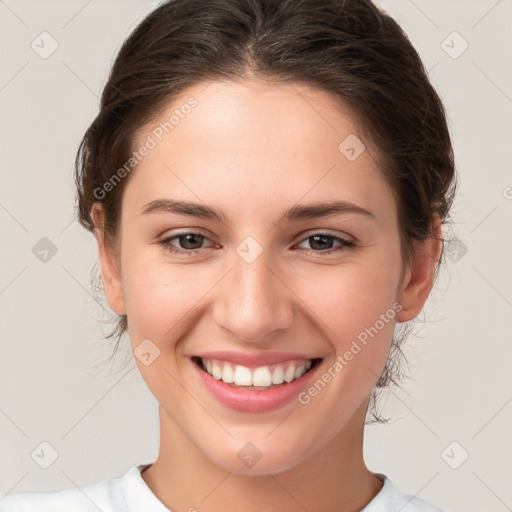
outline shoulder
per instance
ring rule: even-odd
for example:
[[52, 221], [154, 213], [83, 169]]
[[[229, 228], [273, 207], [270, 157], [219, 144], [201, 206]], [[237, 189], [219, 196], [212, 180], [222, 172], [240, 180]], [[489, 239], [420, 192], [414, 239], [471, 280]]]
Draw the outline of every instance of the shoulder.
[[416, 496], [403, 493], [385, 474], [377, 473], [378, 477], [383, 480], [384, 484], [381, 490], [369, 504], [364, 508], [362, 512], [443, 512], [445, 511], [421, 498]]
[[74, 487], [55, 492], [41, 493], [28, 493], [8, 495], [0, 499], [0, 512], [40, 512], [44, 511], [61, 512], [99, 512], [114, 512], [125, 509], [124, 482], [138, 467], [133, 467], [126, 474], [120, 477], [81, 487]]

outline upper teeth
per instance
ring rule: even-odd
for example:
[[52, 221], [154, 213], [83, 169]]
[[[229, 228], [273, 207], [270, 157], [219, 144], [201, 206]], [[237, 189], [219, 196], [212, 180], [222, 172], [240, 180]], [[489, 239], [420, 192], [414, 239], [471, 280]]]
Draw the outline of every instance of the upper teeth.
[[226, 383], [233, 383], [238, 386], [245, 386], [268, 387], [286, 382], [288, 383], [300, 377], [313, 365], [311, 360], [306, 361], [304, 360], [288, 361], [275, 365], [256, 367], [258, 368], [250, 368], [240, 365], [234, 365], [225, 361], [210, 359], [201, 359], [203, 366], [210, 375], [217, 380], [221, 380]]

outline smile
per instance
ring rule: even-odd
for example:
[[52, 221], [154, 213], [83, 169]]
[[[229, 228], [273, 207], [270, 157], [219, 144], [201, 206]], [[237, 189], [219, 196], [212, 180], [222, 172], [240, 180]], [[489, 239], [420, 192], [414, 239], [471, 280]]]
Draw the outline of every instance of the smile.
[[301, 359], [287, 361], [282, 363], [251, 368], [241, 365], [235, 365], [225, 361], [214, 359], [206, 359], [200, 358], [202, 368], [216, 380], [220, 380], [227, 384], [233, 384], [234, 386], [257, 389], [257, 388], [268, 389], [276, 385], [293, 382], [298, 379], [310, 369], [314, 361]]
[[296, 399], [300, 392], [304, 390], [322, 360], [321, 358], [292, 358], [288, 357], [284, 360], [272, 361], [272, 356], [268, 361], [249, 359], [242, 357], [232, 357], [228, 360], [217, 357], [205, 357], [193, 356], [192, 361], [203, 387], [209, 395], [228, 408], [243, 412], [263, 412], [279, 408]]

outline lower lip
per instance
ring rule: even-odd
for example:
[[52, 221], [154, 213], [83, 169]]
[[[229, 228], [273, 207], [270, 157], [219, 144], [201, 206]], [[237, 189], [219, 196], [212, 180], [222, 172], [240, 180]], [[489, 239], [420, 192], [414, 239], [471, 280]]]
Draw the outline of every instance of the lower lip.
[[243, 412], [263, 412], [272, 410], [283, 406], [293, 400], [306, 387], [312, 376], [318, 368], [318, 364], [298, 379], [291, 382], [282, 384], [267, 390], [246, 390], [229, 385], [220, 380], [216, 380], [209, 374], [201, 369], [196, 363], [192, 363], [198, 373], [200, 378], [206, 387], [219, 402], [232, 409]]

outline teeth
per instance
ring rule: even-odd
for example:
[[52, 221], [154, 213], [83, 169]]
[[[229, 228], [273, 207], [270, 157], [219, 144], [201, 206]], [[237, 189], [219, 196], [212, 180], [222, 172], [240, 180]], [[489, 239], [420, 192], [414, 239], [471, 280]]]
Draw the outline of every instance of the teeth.
[[253, 379], [253, 386], [263, 386], [267, 387], [272, 385], [272, 376], [268, 367], [259, 367], [254, 370]]
[[220, 380], [222, 376], [222, 370], [220, 366], [217, 362], [213, 361], [211, 367], [211, 373], [213, 377], [217, 380]]
[[278, 365], [274, 370], [272, 374], [272, 383], [277, 385], [278, 384], [282, 384], [284, 381], [284, 372], [282, 367]]
[[305, 365], [303, 365], [299, 367], [295, 370], [294, 378], [297, 379], [301, 377], [305, 372]]
[[295, 367], [292, 365], [288, 367], [288, 368], [284, 373], [284, 381], [288, 383], [295, 379]]
[[232, 367], [229, 363], [225, 363], [223, 368], [221, 380], [226, 383], [232, 383], [234, 380], [234, 372]]
[[234, 383], [239, 386], [252, 386], [252, 374], [249, 368], [241, 366], [236, 366], [234, 374]]
[[312, 364], [312, 360], [306, 361], [289, 361], [283, 364], [273, 365], [271, 368], [267, 366], [263, 366], [251, 369], [247, 367], [239, 365], [233, 365], [224, 361], [202, 359], [203, 367], [214, 379], [239, 386], [270, 387], [274, 385], [280, 385], [284, 382], [289, 383], [299, 378], [309, 370]]

